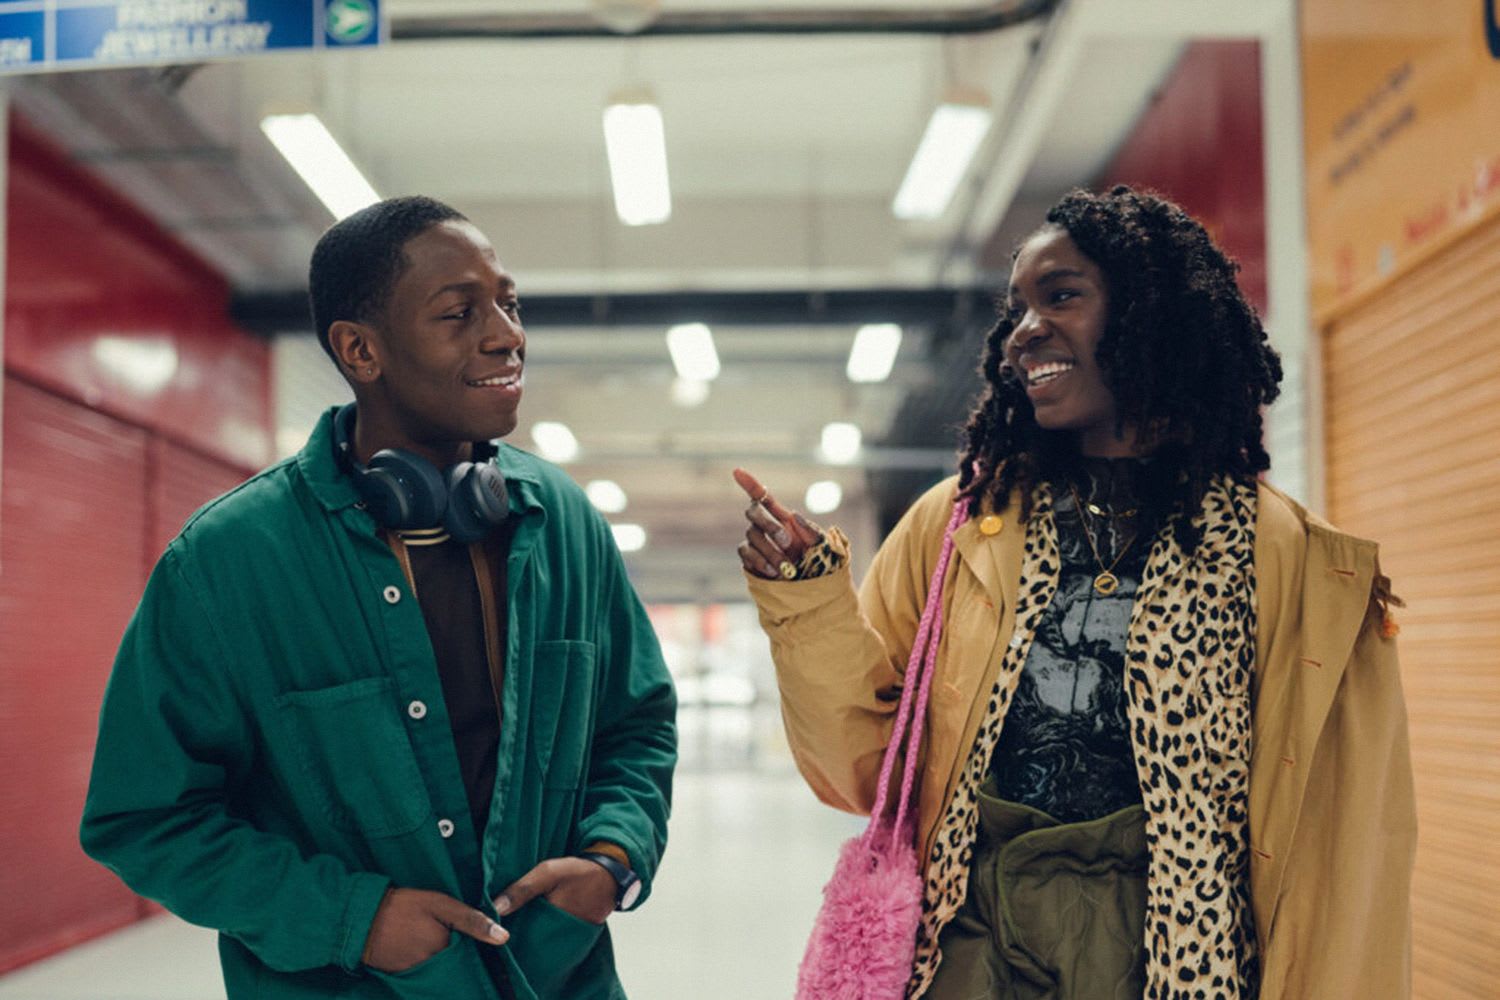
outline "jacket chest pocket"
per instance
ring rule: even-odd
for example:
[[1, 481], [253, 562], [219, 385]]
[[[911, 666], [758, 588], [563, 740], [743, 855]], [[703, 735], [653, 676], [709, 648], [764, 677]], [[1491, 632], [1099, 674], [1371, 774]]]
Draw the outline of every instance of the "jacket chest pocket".
[[554, 640], [537, 643], [534, 655], [532, 733], [533, 751], [546, 788], [570, 789], [580, 786], [591, 737], [595, 707], [594, 688], [596, 648], [592, 642], [581, 640]]
[[286, 692], [277, 698], [277, 705], [295, 743], [298, 774], [293, 786], [313, 803], [330, 825], [346, 832], [384, 838], [412, 832], [427, 820], [431, 810], [426, 788], [392, 694], [392, 679], [378, 676], [322, 689]]

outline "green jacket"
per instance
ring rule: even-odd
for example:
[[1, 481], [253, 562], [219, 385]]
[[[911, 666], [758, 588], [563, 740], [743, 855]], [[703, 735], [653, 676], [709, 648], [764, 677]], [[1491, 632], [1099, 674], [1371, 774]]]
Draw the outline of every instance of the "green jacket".
[[[507, 479], [516, 526], [508, 567], [509, 620], [496, 793], [482, 843], [474, 836], [439, 679], [422, 613], [395, 558], [335, 461], [330, 410], [301, 453], [266, 470], [195, 514], [158, 562], [123, 641], [106, 693], [81, 834], [83, 847], [135, 889], [192, 922], [221, 930], [220, 951], [229, 1000], [297, 1000], [316, 997], [466, 1000], [497, 996], [473, 941], [457, 934], [448, 949], [404, 974], [385, 975], [361, 966], [361, 953], [377, 908], [388, 885], [444, 891], [494, 916], [489, 899], [540, 861], [600, 840], [622, 846], [648, 893], [664, 847], [675, 751], [675, 695], [650, 623], [628, 580], [608, 526], [565, 474], [527, 453], [503, 445], [497, 460]], [[501, 949], [520, 1000], [622, 998], [607, 931], [537, 900], [503, 920], [513, 938]]]

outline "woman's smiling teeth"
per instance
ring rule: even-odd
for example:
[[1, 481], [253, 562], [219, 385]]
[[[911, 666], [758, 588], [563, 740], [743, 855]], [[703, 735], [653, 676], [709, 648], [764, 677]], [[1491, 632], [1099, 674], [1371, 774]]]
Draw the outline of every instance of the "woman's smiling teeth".
[[1053, 362], [1036, 366], [1027, 371], [1027, 383], [1031, 386], [1038, 386], [1051, 381], [1072, 370], [1076, 365], [1072, 362]]

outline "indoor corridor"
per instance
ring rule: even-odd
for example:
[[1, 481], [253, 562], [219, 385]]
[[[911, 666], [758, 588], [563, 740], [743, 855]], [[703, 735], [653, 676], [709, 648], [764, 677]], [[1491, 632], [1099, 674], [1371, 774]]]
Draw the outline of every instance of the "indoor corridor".
[[[862, 822], [820, 805], [797, 776], [776, 766], [771, 774], [744, 769], [679, 773], [668, 850], [653, 896], [638, 912], [614, 916], [610, 922], [622, 980], [632, 1000], [770, 1000], [792, 996], [798, 960], [840, 842], [862, 830]], [[148, 920], [0, 978], [0, 1000], [224, 1000], [214, 934], [167, 915]]]

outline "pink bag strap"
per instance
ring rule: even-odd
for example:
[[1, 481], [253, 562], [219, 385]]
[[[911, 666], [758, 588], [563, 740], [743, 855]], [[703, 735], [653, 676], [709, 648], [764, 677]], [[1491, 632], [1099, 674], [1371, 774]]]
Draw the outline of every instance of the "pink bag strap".
[[894, 830], [900, 831], [904, 828], [910, 803], [937, 652], [943, 628], [942, 592], [944, 579], [953, 553], [955, 531], [967, 518], [968, 498], [960, 498], [954, 502], [952, 514], [946, 528], [938, 560], [930, 581], [922, 614], [910, 654], [902, 694], [890, 740], [884, 753], [870, 830], [875, 830], [885, 812], [891, 776], [897, 756], [905, 753], [903, 781]]

